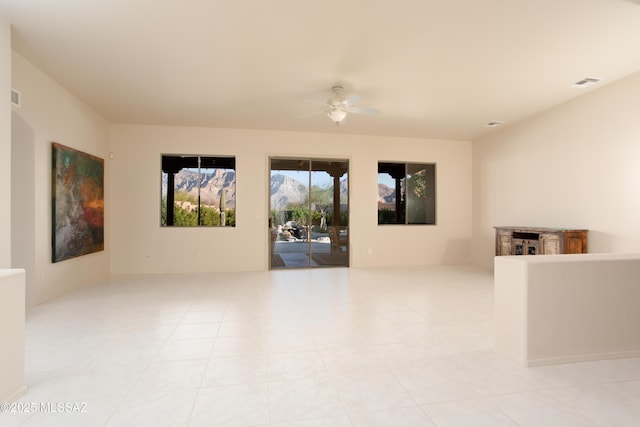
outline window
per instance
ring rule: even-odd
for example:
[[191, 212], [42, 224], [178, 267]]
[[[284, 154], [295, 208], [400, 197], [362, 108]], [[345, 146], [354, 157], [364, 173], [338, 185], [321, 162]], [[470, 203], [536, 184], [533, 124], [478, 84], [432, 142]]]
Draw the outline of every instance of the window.
[[165, 227], [178, 226], [235, 226], [235, 210], [236, 202], [235, 179], [235, 157], [221, 157], [190, 155], [162, 155], [161, 194], [161, 226]]
[[436, 211], [435, 190], [435, 164], [412, 163], [378, 162], [378, 224], [435, 224]]

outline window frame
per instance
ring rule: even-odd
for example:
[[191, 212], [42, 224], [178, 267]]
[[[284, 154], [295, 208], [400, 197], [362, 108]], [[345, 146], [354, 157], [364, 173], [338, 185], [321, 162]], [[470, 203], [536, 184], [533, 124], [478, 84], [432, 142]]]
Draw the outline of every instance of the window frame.
[[[234, 198], [232, 208], [226, 208], [226, 202], [229, 188], [232, 195], [236, 195], [237, 178], [236, 157], [232, 155], [217, 155], [183, 154], [161, 153], [160, 208], [160, 228], [201, 228], [236, 227], [236, 198]], [[211, 170], [223, 170], [225, 175], [232, 170], [233, 176], [231, 183], [222, 182], [222, 193], [218, 192], [218, 205], [210, 198], [210, 204], [206, 204], [202, 197], [202, 190], [204, 186], [203, 178], [214, 179], [215, 173], [206, 173]], [[193, 179], [196, 183], [196, 195], [189, 191], [179, 195], [187, 200], [182, 202], [195, 207], [195, 223], [193, 216], [193, 208], [189, 209], [176, 204], [175, 179], [184, 170], [198, 174]], [[181, 221], [187, 221], [191, 223], [176, 224], [176, 208], [181, 212]], [[173, 209], [169, 208], [168, 200], [173, 197]], [[221, 204], [225, 206], [223, 216], [220, 208]], [[169, 215], [173, 211], [173, 218], [169, 222]], [[171, 184], [174, 192], [168, 191]]]
[[[378, 226], [397, 225], [437, 225], [437, 163], [430, 162], [378, 161]], [[393, 206], [386, 202], [387, 208], [381, 207], [381, 185], [393, 189], [396, 194], [400, 191], [400, 200], [394, 197]], [[418, 194], [418, 198], [424, 197], [424, 203], [415, 204], [417, 198], [409, 196], [416, 193], [423, 193], [423, 195]], [[424, 179], [419, 180], [411, 178], [418, 175], [424, 170]], [[407, 190], [411, 185], [417, 186], [411, 193]], [[388, 185], [390, 179], [395, 180], [393, 187]], [[381, 179], [381, 175], [387, 175], [387, 179]], [[416, 219], [416, 215], [420, 216], [420, 219]]]

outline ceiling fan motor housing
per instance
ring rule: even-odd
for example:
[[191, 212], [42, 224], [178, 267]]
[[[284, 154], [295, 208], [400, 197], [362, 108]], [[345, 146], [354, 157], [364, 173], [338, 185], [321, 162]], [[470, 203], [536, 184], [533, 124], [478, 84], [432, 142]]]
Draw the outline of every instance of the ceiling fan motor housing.
[[330, 99], [329, 99], [328, 103], [331, 107], [336, 108], [340, 108], [346, 105], [346, 100], [343, 98], [338, 97], [334, 97]]
[[[357, 102], [363, 97], [356, 95], [347, 98], [343, 94], [343, 87], [339, 85], [336, 85], [332, 87], [333, 96], [328, 99], [325, 103], [319, 103], [326, 106], [323, 111], [311, 114], [312, 115], [325, 113], [335, 124], [343, 124], [348, 113], [369, 114], [378, 114], [378, 110], [355, 107], [352, 104]], [[318, 103], [315, 101], [309, 101], [307, 102]]]

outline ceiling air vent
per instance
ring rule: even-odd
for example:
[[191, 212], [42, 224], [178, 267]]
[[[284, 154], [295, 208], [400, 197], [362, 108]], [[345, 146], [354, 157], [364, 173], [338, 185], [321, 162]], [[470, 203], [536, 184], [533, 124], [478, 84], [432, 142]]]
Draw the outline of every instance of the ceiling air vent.
[[581, 88], [587, 87], [597, 83], [601, 80], [597, 78], [585, 78], [581, 80], [576, 82], [572, 85], [572, 87]]
[[486, 127], [497, 127], [502, 125], [505, 123], [502, 121], [491, 121], [485, 124]]
[[11, 103], [12, 105], [17, 107], [21, 107], [21, 96], [20, 92], [14, 89], [11, 89]]

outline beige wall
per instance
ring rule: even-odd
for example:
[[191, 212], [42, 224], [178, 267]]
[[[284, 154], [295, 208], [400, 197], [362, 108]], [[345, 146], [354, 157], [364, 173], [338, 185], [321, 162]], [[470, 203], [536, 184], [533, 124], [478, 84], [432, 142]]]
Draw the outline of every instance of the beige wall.
[[[11, 211], [10, 207], [11, 191], [11, 106], [6, 97], [5, 102], [0, 102], [0, 193], [3, 200], [2, 204], [3, 208], [0, 211], [0, 268], [7, 268], [11, 267]], [[5, 97], [9, 96], [11, 85], [11, 46], [10, 25], [0, 14], [0, 94], [4, 94]]]
[[494, 225], [512, 225], [579, 228], [589, 229], [589, 252], [622, 252], [637, 251], [640, 240], [640, 103], [640, 72], [587, 94], [501, 131], [491, 136], [473, 142], [473, 263], [492, 266], [494, 251]]
[[[106, 279], [109, 274], [109, 242], [107, 234], [104, 251], [52, 264], [51, 233], [51, 145], [54, 141], [106, 159], [109, 151], [109, 123], [66, 90], [19, 55], [14, 53], [12, 59], [13, 87], [22, 93], [22, 107], [14, 110], [13, 123], [18, 126], [19, 132], [14, 132], [13, 144], [22, 146], [16, 153], [12, 167], [32, 171], [32, 176], [12, 180], [11, 190], [21, 199], [31, 199], [24, 204], [34, 212], [24, 212], [24, 217], [16, 218], [11, 231], [25, 238], [14, 239], [13, 253], [17, 254], [14, 266], [27, 268], [27, 296], [29, 305], [36, 304], [79, 287]], [[109, 164], [105, 160], [105, 183], [109, 181]], [[105, 228], [110, 229], [109, 211], [105, 215]], [[110, 198], [107, 187], [104, 201], [108, 209]]]
[[[470, 142], [352, 136], [328, 134], [133, 125], [111, 125], [111, 150], [115, 156], [111, 163], [112, 224], [111, 231], [112, 253], [112, 272], [117, 274], [241, 270], [265, 270], [268, 265], [267, 222], [269, 205], [268, 156], [294, 156], [318, 158], [344, 158], [350, 160], [350, 186], [351, 266], [356, 267], [373, 267], [468, 262], [470, 258], [471, 220], [471, 146]], [[160, 181], [160, 158], [162, 153], [222, 155], [236, 155], [237, 179], [237, 224], [235, 228], [168, 229], [159, 227]], [[437, 162], [438, 226], [377, 226], [377, 164], [379, 160]]]

